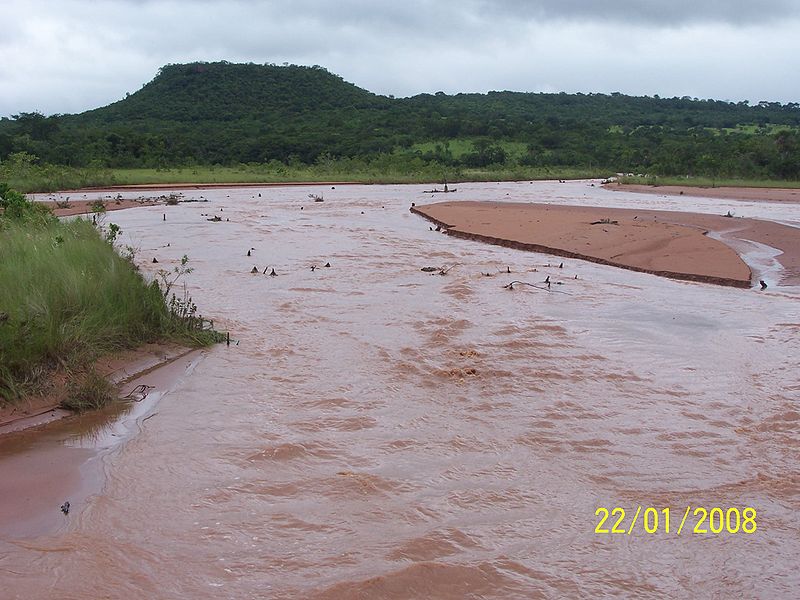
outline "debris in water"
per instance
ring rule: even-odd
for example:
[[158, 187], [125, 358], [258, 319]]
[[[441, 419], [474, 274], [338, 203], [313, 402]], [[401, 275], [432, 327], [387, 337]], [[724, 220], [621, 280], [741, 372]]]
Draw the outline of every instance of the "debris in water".
[[66, 501], [61, 505], [60, 509], [64, 515], [68, 515], [70, 508], [70, 501]]
[[123, 399], [139, 402], [146, 398], [150, 390], [155, 388], [153, 386], [142, 384], [138, 385], [130, 392]]

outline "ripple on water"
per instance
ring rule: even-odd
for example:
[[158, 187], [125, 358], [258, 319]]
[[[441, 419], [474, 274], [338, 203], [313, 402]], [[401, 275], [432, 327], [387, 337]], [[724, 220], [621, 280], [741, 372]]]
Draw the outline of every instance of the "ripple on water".
[[467, 549], [472, 550], [481, 548], [481, 544], [472, 537], [456, 528], [447, 528], [445, 529], [437, 529], [422, 536], [411, 539], [400, 545], [388, 554], [389, 560], [408, 560], [416, 562], [432, 561], [461, 553]]
[[531, 599], [545, 596], [533, 588], [523, 586], [508, 575], [488, 562], [483, 562], [472, 565], [451, 564], [439, 562], [416, 562], [377, 576], [355, 581], [340, 582], [320, 591], [310, 593], [308, 597], [317, 600], [331, 600], [380, 598], [385, 600], [420, 598], [435, 598], [439, 600], [462, 600], [466, 598], [492, 597], [498, 589], [504, 589], [504, 598], [513, 599]]
[[[424, 186], [325, 186], [326, 203], [310, 204], [306, 196], [320, 185], [256, 190], [209, 192], [209, 199], [233, 218], [224, 230], [206, 222], [191, 205], [117, 212], [114, 219], [144, 247], [158, 248], [161, 265], [174, 265], [185, 252], [197, 268], [186, 280], [191, 295], [205, 313], [224, 320], [241, 345], [211, 349], [201, 367], [162, 400], [137, 437], [103, 464], [110, 475], [95, 499], [76, 505], [61, 531], [32, 545], [0, 543], [4, 587], [14, 597], [43, 598], [56, 587], [63, 597], [203, 597], [299, 599], [677, 597], [794, 597], [800, 584], [792, 557], [798, 556], [799, 445], [797, 292], [771, 285], [768, 293], [676, 282], [571, 259], [561, 295], [537, 290], [504, 291], [506, 264], [520, 280], [560, 279], [550, 257], [436, 234], [407, 210]], [[669, 507], [681, 514], [684, 506], [756, 507], [760, 513], [756, 536], [596, 536], [593, 511], [605, 505]], [[650, 205], [656, 197], [625, 196], [580, 183], [463, 184], [470, 197], [567, 203]], [[280, 277], [249, 274], [254, 262], [275, 264]], [[758, 209], [796, 221], [796, 210], [760, 204]], [[418, 271], [423, 266], [456, 265], [445, 277]], [[683, 197], [663, 204], [696, 207], [699, 201]], [[702, 200], [702, 209], [719, 214], [718, 204]], [[141, 265], [152, 277], [158, 265]], [[246, 245], [258, 250], [247, 259]]]

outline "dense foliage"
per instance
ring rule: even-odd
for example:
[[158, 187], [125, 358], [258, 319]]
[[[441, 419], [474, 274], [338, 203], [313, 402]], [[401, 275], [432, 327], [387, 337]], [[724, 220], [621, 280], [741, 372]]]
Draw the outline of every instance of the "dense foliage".
[[0, 162], [27, 152], [45, 163], [78, 167], [127, 168], [160, 168], [193, 165], [263, 164], [270, 161], [309, 165], [342, 158], [409, 164], [414, 160], [449, 168], [573, 167], [671, 175], [692, 175], [800, 179], [800, 108], [797, 104], [730, 102], [684, 98], [631, 97], [618, 94], [559, 94], [500, 92], [484, 94], [426, 94], [400, 99], [378, 96], [349, 83], [319, 67], [234, 64], [223, 62], [164, 66], [154, 80], [119, 102], [77, 115], [46, 116], [36, 113], [24, 113], [0, 120]]

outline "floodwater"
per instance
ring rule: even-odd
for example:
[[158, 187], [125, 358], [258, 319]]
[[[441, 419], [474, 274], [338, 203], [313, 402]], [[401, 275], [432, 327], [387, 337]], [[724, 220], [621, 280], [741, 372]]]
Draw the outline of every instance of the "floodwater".
[[[798, 596], [800, 543], [800, 289], [771, 285], [765, 292], [674, 281], [595, 264], [563, 259], [456, 239], [429, 230], [429, 223], [407, 211], [411, 203], [429, 200], [421, 186], [320, 186], [186, 191], [183, 196], [209, 202], [108, 213], [124, 229], [123, 244], [136, 245], [143, 272], [173, 267], [185, 253], [195, 270], [183, 279], [201, 312], [232, 333], [233, 345], [215, 347], [133, 421], [135, 425], [119, 444], [76, 443], [74, 433], [63, 437], [77, 453], [95, 448], [82, 476], [87, 492], [64, 518], [53, 503], [56, 524], [27, 536], [0, 523], [0, 583], [7, 598], [388, 598], [500, 599], [584, 597], [785, 598]], [[613, 205], [759, 216], [800, 226], [800, 207], [615, 193], [576, 183], [464, 184], [450, 199], [489, 199]], [[695, 516], [676, 534], [685, 507], [757, 509], [755, 533], [694, 533]], [[626, 508], [626, 529], [637, 507], [671, 508], [670, 532], [645, 533], [641, 518], [630, 534], [595, 534], [597, 508]], [[754, 246], [747, 258], [762, 279], [780, 280], [772, 249]], [[531, 287], [502, 288], [512, 280], [540, 282], [548, 275], [560, 283], [549, 292]], [[445, 276], [420, 272], [421, 266], [454, 266]], [[0, 478], [9, 455], [0, 455]], [[307, 198], [324, 192], [322, 204]]]

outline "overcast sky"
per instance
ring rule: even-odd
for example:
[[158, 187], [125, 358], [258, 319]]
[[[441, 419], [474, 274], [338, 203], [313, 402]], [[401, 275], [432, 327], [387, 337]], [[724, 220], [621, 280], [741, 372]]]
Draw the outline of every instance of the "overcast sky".
[[708, 98], [734, 100], [800, 102], [800, 0], [404, 0], [397, 2], [374, 0], [293, 0], [289, 2], [249, 0], [0, 0], [0, 116], [37, 110], [46, 114], [78, 112], [117, 101], [152, 79], [161, 65], [199, 60], [320, 65], [365, 89], [384, 95], [407, 96], [425, 92], [485, 92], [489, 90], [595, 92]]

